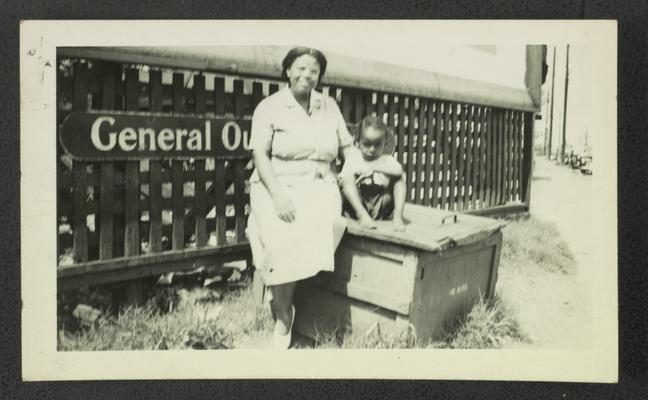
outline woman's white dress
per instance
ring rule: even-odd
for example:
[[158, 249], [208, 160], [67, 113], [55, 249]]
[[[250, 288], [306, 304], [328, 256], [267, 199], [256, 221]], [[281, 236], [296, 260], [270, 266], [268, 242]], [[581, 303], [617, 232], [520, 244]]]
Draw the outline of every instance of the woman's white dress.
[[250, 179], [250, 192], [251, 212], [248, 223], [248, 231], [255, 267], [261, 272], [265, 285], [275, 285], [304, 279], [315, 275], [320, 271], [332, 271], [334, 267], [334, 251], [346, 226], [341, 214], [341, 200], [334, 163], [340, 148], [351, 145], [353, 141], [337, 104], [334, 100], [315, 91], [311, 92], [310, 112], [306, 112], [297, 102], [289, 88], [285, 88], [259, 102], [253, 116], [250, 148], [263, 151], [271, 144], [271, 165], [279, 183], [295, 207], [296, 215], [294, 222], [284, 222], [278, 217], [271, 197], [255, 170]]

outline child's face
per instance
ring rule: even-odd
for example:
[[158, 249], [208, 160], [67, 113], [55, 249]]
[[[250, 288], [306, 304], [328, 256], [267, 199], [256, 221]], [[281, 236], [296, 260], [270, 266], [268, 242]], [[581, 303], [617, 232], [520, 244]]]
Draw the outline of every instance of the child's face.
[[358, 147], [362, 155], [365, 160], [373, 160], [381, 156], [384, 151], [386, 139], [386, 135], [383, 131], [368, 127], [362, 132], [358, 141]]

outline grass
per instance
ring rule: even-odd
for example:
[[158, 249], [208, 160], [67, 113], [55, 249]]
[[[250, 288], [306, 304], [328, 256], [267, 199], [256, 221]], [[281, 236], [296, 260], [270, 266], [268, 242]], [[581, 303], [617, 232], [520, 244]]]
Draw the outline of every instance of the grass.
[[[267, 344], [273, 325], [269, 312], [255, 301], [249, 279], [232, 285], [224, 281], [218, 286], [203, 287], [186, 285], [158, 287], [145, 306], [127, 308], [117, 312], [111, 311], [109, 298], [98, 288], [59, 296], [59, 334], [58, 349], [64, 351], [196, 349], [225, 349], [241, 347], [262, 348]], [[433, 342], [420, 342], [410, 330], [397, 337], [385, 336], [377, 325], [365, 332], [322, 332], [314, 344], [318, 348], [390, 349], [401, 348], [501, 348], [513, 343], [530, 342], [529, 337], [518, 324], [514, 307], [506, 301], [506, 288], [500, 287], [497, 295], [490, 301], [481, 301], [449, 328], [445, 336]], [[554, 226], [525, 215], [520, 217], [507, 219], [499, 269], [567, 274], [575, 268], [574, 258]], [[73, 307], [82, 302], [105, 311], [91, 326], [80, 326], [71, 315]], [[296, 347], [313, 347], [312, 343], [301, 343]]]
[[566, 243], [562, 239], [554, 224], [544, 222], [526, 214], [523, 214], [517, 217], [506, 219], [507, 225], [504, 229], [504, 237], [500, 263], [500, 268], [511, 268], [517, 270], [541, 270], [566, 274], [574, 272], [576, 262], [573, 254]]

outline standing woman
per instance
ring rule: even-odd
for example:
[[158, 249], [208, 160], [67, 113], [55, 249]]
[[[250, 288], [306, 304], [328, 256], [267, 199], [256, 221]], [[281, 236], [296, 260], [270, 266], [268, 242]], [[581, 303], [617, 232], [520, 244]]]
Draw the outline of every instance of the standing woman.
[[250, 180], [251, 186], [250, 193], [251, 211], [248, 227], [254, 262], [271, 294], [271, 308], [276, 320], [273, 337], [275, 348], [289, 348], [291, 339], [291, 332], [295, 314], [293, 295], [297, 281], [313, 276], [320, 271], [332, 271], [334, 267], [334, 251], [345, 227], [341, 214], [341, 198], [337, 183], [335, 160], [340, 153], [345, 158], [356, 151], [336, 101], [314, 90], [327, 68], [327, 60], [319, 50], [303, 47], [297, 47], [290, 50], [282, 62], [282, 77], [289, 82], [288, 86], [261, 101], [255, 110], [252, 121], [251, 144], [255, 170]]

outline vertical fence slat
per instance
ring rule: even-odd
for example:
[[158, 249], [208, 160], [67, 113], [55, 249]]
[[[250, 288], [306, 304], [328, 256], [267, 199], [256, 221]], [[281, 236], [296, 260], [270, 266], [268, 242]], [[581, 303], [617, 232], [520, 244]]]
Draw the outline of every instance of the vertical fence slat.
[[424, 174], [425, 179], [423, 191], [424, 191], [423, 202], [424, 206], [429, 206], [432, 201], [433, 193], [430, 193], [431, 183], [436, 178], [432, 175], [433, 167], [433, 163], [437, 163], [437, 159], [433, 154], [433, 143], [435, 139], [435, 132], [436, 122], [434, 112], [435, 104], [432, 100], [428, 100], [426, 120], [427, 118], [426, 133], [426, 151], [425, 149], [426, 158]]
[[507, 200], [508, 188], [507, 175], [508, 177], [508, 110], [503, 109], [502, 112], [501, 143], [501, 160], [502, 164], [501, 175], [502, 182], [501, 183], [501, 196], [499, 204], [505, 204]]
[[[99, 230], [99, 259], [105, 259], [113, 257], [114, 235], [114, 165], [112, 162], [102, 162], [100, 165], [100, 185], [101, 183], [99, 209], [100, 207]], [[102, 84], [102, 109], [107, 110], [113, 110], [115, 106], [115, 87], [117, 83], [117, 73], [121, 72], [121, 65], [112, 63], [105, 63]]]
[[508, 113], [507, 124], [507, 162], [508, 166], [507, 171], [507, 201], [512, 201], [514, 193], [514, 173], [513, 175], [514, 170], [513, 167], [514, 163], [513, 132], [513, 111], [509, 109]]
[[[127, 161], [125, 167], [125, 208], [124, 257], [138, 255], [140, 251], [139, 222], [140, 218], [139, 213], [139, 196], [140, 192], [139, 183], [139, 161]], [[126, 70], [126, 96], [125, 109], [131, 111], [136, 111], [139, 107], [139, 71], [135, 68]]]
[[[225, 160], [216, 159], [213, 174], [213, 178], [215, 217], [215, 232], [217, 244], [222, 245], [226, 243], [226, 199], [225, 195], [226, 185]], [[214, 89], [215, 115], [223, 115], [225, 112], [225, 90], [225, 79], [217, 76], [214, 80]], [[271, 94], [278, 91], [278, 84], [269, 84], [269, 91]]]
[[448, 203], [448, 199], [450, 164], [450, 145], [451, 135], [450, 131], [451, 117], [451, 103], [447, 102], [444, 102], [443, 119], [443, 135], [442, 139], [443, 145], [443, 161], [441, 167], [442, 182], [441, 189], [442, 187], [441, 196], [441, 208], [447, 208]]
[[500, 205], [502, 202], [502, 190], [501, 190], [503, 183], [502, 175], [503, 167], [502, 169], [503, 155], [503, 127], [504, 123], [503, 112], [505, 110], [497, 109], [496, 117], [497, 121], [497, 125], [496, 137], [497, 143], [495, 151], [496, 151], [496, 181], [495, 194], [496, 196], [495, 201], [495, 205]]
[[376, 94], [377, 98], [376, 111], [378, 117], [382, 120], [384, 120], [384, 118], [385, 108], [386, 108], [384, 99], [385, 95], [384, 93], [379, 92]]
[[[206, 211], [207, 211], [206, 196], [205, 159], [198, 159], [194, 161], [194, 171], [195, 175], [194, 184], [194, 198], [195, 202], [194, 206], [196, 247], [201, 247], [205, 246], [207, 242]], [[205, 87], [205, 77], [202, 75], [196, 75], [194, 78], [193, 91], [194, 89], [195, 111], [198, 114], [204, 114], [206, 110]]]
[[490, 128], [488, 120], [491, 110], [483, 106], [480, 117], [480, 188], [479, 201], [481, 209], [486, 207], [486, 195], [487, 187], [489, 182], [486, 167], [487, 149], [488, 143], [487, 139], [489, 134]]
[[488, 112], [487, 133], [487, 163], [486, 167], [487, 171], [487, 177], [486, 206], [489, 207], [493, 205], [494, 201], [494, 192], [496, 163], [495, 162], [495, 148], [496, 140], [495, 140], [497, 128], [496, 126], [495, 109], [491, 107]]
[[460, 114], [458, 114], [458, 120], [459, 124], [458, 128], [457, 159], [458, 157], [457, 174], [457, 189], [456, 187], [457, 194], [455, 200], [455, 209], [463, 210], [464, 206], [463, 201], [463, 191], [465, 188], [464, 170], [465, 158], [465, 147], [467, 115], [467, 106], [462, 103], [460, 110]]
[[426, 99], [421, 98], [419, 101], [419, 109], [416, 148], [416, 159], [415, 198], [415, 204], [422, 204], [425, 197], [428, 197], [423, 192], [423, 183], [429, 179], [425, 174], [424, 165], [427, 161], [427, 153], [426, 158], [424, 162], [424, 145], [429, 139], [426, 133], [426, 114], [428, 103]]
[[342, 105], [341, 110], [345, 121], [350, 122], [352, 121], [352, 103], [351, 96], [349, 93], [348, 89], [343, 89], [342, 92]]
[[[73, 205], [72, 215], [73, 223], [73, 258], [75, 262], [83, 262], [88, 260], [88, 232], [86, 220], [86, 212], [87, 172], [86, 174], [88, 164], [84, 162], [74, 161], [72, 165], [73, 189], [72, 199]], [[75, 110], [83, 110], [87, 109], [88, 78], [88, 68], [87, 64], [78, 62], [74, 64], [74, 95], [73, 104]]]
[[270, 95], [273, 94], [279, 90], [279, 85], [275, 83], [271, 83], [270, 85], [269, 83], [269, 93]]
[[407, 173], [406, 192], [408, 201], [413, 202], [414, 198], [412, 191], [412, 181], [414, 178], [414, 154], [415, 126], [415, 122], [416, 114], [414, 97], [409, 97], [408, 109], [407, 146], [406, 169]]
[[533, 152], [533, 128], [534, 114], [530, 112], [525, 112], [523, 116], [522, 132], [523, 131], [522, 149], [521, 153], [523, 157], [522, 168], [523, 184], [522, 188], [523, 200], [529, 207], [530, 203], [530, 195], [533, 167], [532, 160]]
[[395, 118], [397, 110], [395, 95], [389, 93], [388, 97], [387, 116], [387, 125], [390, 129], [391, 134], [393, 135], [392, 139], [394, 140], [394, 151], [396, 146], [395, 146], [397, 138], [397, 135], [395, 131], [395, 125], [396, 123]]
[[458, 115], [458, 103], [453, 103], [452, 108], [452, 120], [449, 133], [450, 133], [450, 150], [451, 154], [450, 159], [449, 192], [448, 205], [450, 210], [456, 209], [456, 195], [455, 191], [457, 188], [456, 182], [457, 178], [457, 152], [458, 146], [457, 142], [458, 132], [457, 125], [459, 116]]
[[225, 84], [225, 79], [221, 77], [214, 77], [214, 92], [213, 90], [214, 97], [214, 104], [215, 110], [214, 108], [215, 115], [220, 116], [225, 115], [225, 95], [224, 97], [225, 91], [224, 92]]
[[443, 116], [442, 111], [443, 102], [437, 101], [435, 107], [436, 107], [434, 119], [435, 119], [435, 128], [434, 161], [432, 184], [432, 206], [437, 207], [439, 203], [439, 187], [443, 187], [440, 184], [441, 163], [440, 165], [441, 150], [443, 145], [442, 126], [442, 120]]
[[354, 110], [354, 123], [359, 123], [365, 115], [364, 110], [364, 97], [362, 91], [357, 90], [352, 91], [355, 105]]
[[[172, 163], [172, 248], [177, 251], [185, 248], [185, 240], [184, 223], [185, 219], [184, 194], [184, 165], [183, 161], [174, 160]], [[182, 73], [173, 73], [172, 80], [172, 97], [173, 101], [172, 108], [174, 113], [181, 113], [183, 110], [184, 76]]]
[[481, 160], [479, 156], [480, 144], [480, 117], [482, 108], [478, 106], [474, 106], [471, 120], [473, 125], [472, 136], [472, 175], [471, 179], [472, 183], [472, 190], [470, 196], [471, 209], [473, 210], [478, 208], [478, 200], [481, 181], [480, 172]]
[[518, 201], [523, 201], [522, 185], [523, 179], [523, 171], [522, 164], [523, 160], [522, 147], [522, 131], [521, 127], [523, 118], [523, 112], [516, 112], [517, 119], [516, 120], [516, 126], [517, 148], [516, 152], [518, 157], [517, 162], [517, 175], [518, 185], [517, 187]]
[[[244, 241], [246, 237], [245, 232], [246, 225], [245, 208], [245, 167], [248, 161], [244, 159], [238, 159], [234, 161], [234, 172], [235, 176], [234, 180], [235, 212], [235, 235], [238, 242]], [[244, 113], [244, 103], [243, 80], [234, 80], [234, 117], [242, 117]]]
[[[162, 185], [161, 162], [157, 160], [151, 160], [149, 163], [149, 248], [151, 253], [157, 253], [162, 251]], [[154, 112], [160, 112], [162, 109], [162, 73], [158, 70], [154, 70], [149, 72], [149, 87], [150, 109]]]
[[476, 125], [474, 122], [475, 106], [469, 105], [466, 117], [466, 128], [465, 151], [466, 163], [464, 185], [464, 196], [463, 201], [464, 209], [471, 209], [471, 193], [474, 189], [474, 182], [472, 173], [473, 161], [473, 152], [475, 144], [474, 139], [474, 130], [476, 129]]
[[405, 97], [399, 94], [398, 99], [398, 115], [397, 138], [397, 155], [399, 163], [404, 166], [405, 162], [405, 125]]
[[375, 106], [373, 103], [373, 96], [374, 92], [370, 91], [363, 91], [364, 95], [364, 100], [365, 108], [366, 112], [364, 116], [366, 116], [371, 115], [374, 111], [375, 113]]

